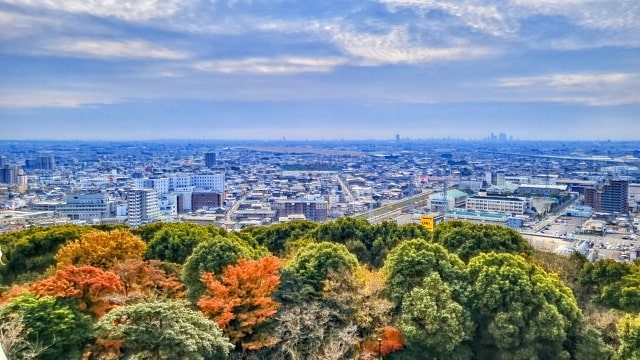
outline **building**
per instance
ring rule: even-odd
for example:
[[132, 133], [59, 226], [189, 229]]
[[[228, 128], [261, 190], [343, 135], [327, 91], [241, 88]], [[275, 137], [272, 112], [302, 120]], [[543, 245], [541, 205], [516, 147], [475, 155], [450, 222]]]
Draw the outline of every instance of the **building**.
[[518, 187], [515, 193], [519, 195], [526, 196], [540, 196], [547, 197], [558, 196], [562, 194], [567, 192], [568, 187], [566, 184], [560, 185], [534, 184], [523, 184]]
[[626, 180], [609, 180], [606, 184], [599, 188], [584, 188], [584, 204], [593, 208], [594, 211], [600, 213], [623, 214], [627, 214], [629, 209], [628, 194], [629, 182]]
[[210, 169], [215, 167], [216, 165], [216, 153], [214, 152], [207, 152], [209, 153], [205, 153], [205, 166]]
[[626, 180], [611, 180], [606, 184], [604, 185], [601, 194], [601, 212], [624, 214], [628, 214], [628, 190], [629, 182]]
[[221, 193], [216, 192], [209, 190], [205, 190], [201, 191], [194, 191], [191, 195], [191, 211], [204, 210], [208, 210], [216, 208], [222, 207], [222, 199], [223, 197]]
[[127, 209], [128, 219], [127, 221], [130, 227], [135, 228], [156, 221], [159, 216], [159, 208], [157, 192], [153, 189], [132, 189], [127, 192]]
[[55, 156], [40, 156], [35, 159], [29, 159], [25, 160], [25, 168], [33, 170], [54, 170], [56, 166]]
[[429, 197], [429, 207], [431, 212], [445, 212], [448, 210], [465, 207], [468, 194], [464, 192], [454, 189], [447, 191], [447, 195], [445, 200], [442, 192], [433, 193]]
[[276, 218], [285, 217], [295, 214], [304, 214], [307, 220], [319, 222], [324, 222], [327, 220], [328, 212], [328, 201], [322, 201], [287, 200], [280, 200], [276, 202], [274, 207], [276, 211]]
[[101, 219], [113, 217], [116, 209], [116, 204], [115, 200], [109, 198], [106, 193], [95, 193], [91, 194], [70, 194], [66, 196], [66, 202], [57, 205], [55, 212], [57, 216], [63, 217], [67, 217], [71, 220], [84, 220], [91, 221], [95, 219]]
[[476, 195], [467, 198], [466, 206], [467, 210], [483, 212], [492, 212], [516, 215], [523, 215], [528, 208], [527, 200], [519, 197], [497, 196], [484, 196]]

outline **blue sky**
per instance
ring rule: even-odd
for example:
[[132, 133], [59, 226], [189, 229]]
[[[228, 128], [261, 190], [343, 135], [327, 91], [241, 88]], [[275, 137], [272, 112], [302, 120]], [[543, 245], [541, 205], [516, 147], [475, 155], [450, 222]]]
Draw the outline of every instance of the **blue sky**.
[[493, 132], [505, 132], [519, 139], [589, 139], [640, 140], [640, 0], [353, 0], [319, 1], [299, 0], [0, 0], [0, 139], [282, 139], [391, 139], [397, 134], [404, 138], [482, 138]]

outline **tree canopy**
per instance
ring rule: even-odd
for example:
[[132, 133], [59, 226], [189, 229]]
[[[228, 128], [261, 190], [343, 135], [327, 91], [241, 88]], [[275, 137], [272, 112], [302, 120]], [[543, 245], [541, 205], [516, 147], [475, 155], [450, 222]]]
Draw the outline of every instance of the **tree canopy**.
[[519, 254], [530, 254], [532, 249], [525, 239], [515, 230], [501, 226], [480, 224], [451, 220], [438, 225], [435, 229], [433, 235], [433, 241], [442, 244], [448, 251], [457, 255], [465, 262], [478, 254], [491, 252]]
[[187, 303], [169, 300], [146, 302], [121, 307], [112, 311], [100, 319], [94, 327], [95, 335], [102, 340], [118, 341], [120, 354], [123, 358], [141, 359], [213, 360], [226, 358], [233, 347], [228, 341], [214, 322], [206, 318], [199, 312], [190, 310]]
[[79, 239], [61, 248], [55, 256], [59, 268], [64, 268], [70, 265], [79, 266], [92, 266], [107, 270], [111, 268], [116, 264], [127, 259], [141, 259], [146, 251], [146, 244], [138, 237], [128, 231], [120, 230], [116, 230], [111, 232], [92, 232], [84, 235]]

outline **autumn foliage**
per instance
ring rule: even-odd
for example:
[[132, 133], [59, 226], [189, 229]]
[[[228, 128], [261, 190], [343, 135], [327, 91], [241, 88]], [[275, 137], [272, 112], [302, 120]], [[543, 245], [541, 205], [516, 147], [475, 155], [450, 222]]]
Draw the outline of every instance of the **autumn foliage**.
[[122, 295], [124, 291], [124, 287], [118, 276], [111, 272], [107, 272], [97, 268], [90, 266], [77, 267], [73, 266], [69, 266], [61, 270], [57, 270], [55, 274], [49, 278], [35, 283], [31, 286], [30, 291], [39, 296], [49, 295], [58, 298], [62, 298], [71, 299], [76, 301], [79, 309], [90, 313], [99, 318], [115, 306], [113, 299]]
[[256, 326], [263, 323], [274, 316], [280, 304], [271, 297], [280, 283], [279, 274], [279, 263], [276, 257], [271, 256], [258, 260], [253, 260], [240, 259], [237, 265], [231, 265], [226, 268], [220, 280], [212, 273], [203, 273], [201, 279], [206, 287], [206, 293], [200, 299], [197, 304], [201, 309], [205, 316], [212, 318], [230, 339], [232, 343], [240, 343], [244, 347], [259, 348], [259, 344], [252, 343], [251, 346], [245, 339], [248, 335], [252, 334]]
[[114, 265], [127, 259], [142, 259], [146, 250], [146, 244], [138, 237], [128, 231], [120, 230], [109, 232], [94, 232], [83, 235], [81, 238], [61, 248], [55, 256], [59, 269], [70, 265], [81, 266], [87, 265], [96, 267], [107, 270], [113, 267]]
[[382, 329], [380, 337], [381, 340], [379, 344], [377, 339], [372, 339], [365, 342], [363, 347], [364, 349], [364, 353], [373, 354], [378, 354], [384, 357], [394, 352], [402, 350], [405, 346], [402, 334], [397, 328], [387, 326]]
[[161, 268], [161, 262], [156, 260], [146, 261], [138, 259], [128, 259], [121, 263], [115, 265], [111, 271], [119, 276], [119, 278], [123, 281], [125, 289], [125, 296], [129, 299], [135, 299], [147, 297], [165, 297], [175, 299], [184, 299], [186, 296], [185, 287], [174, 274], [169, 274]]

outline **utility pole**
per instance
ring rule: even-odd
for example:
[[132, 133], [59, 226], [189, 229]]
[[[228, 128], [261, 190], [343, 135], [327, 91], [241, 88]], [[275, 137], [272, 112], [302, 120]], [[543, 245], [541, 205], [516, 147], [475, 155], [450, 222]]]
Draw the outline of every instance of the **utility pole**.
[[382, 339], [380, 338], [377, 339], [378, 343], [378, 350], [379, 360], [382, 360], [383, 359], [381, 349], [381, 345]]

